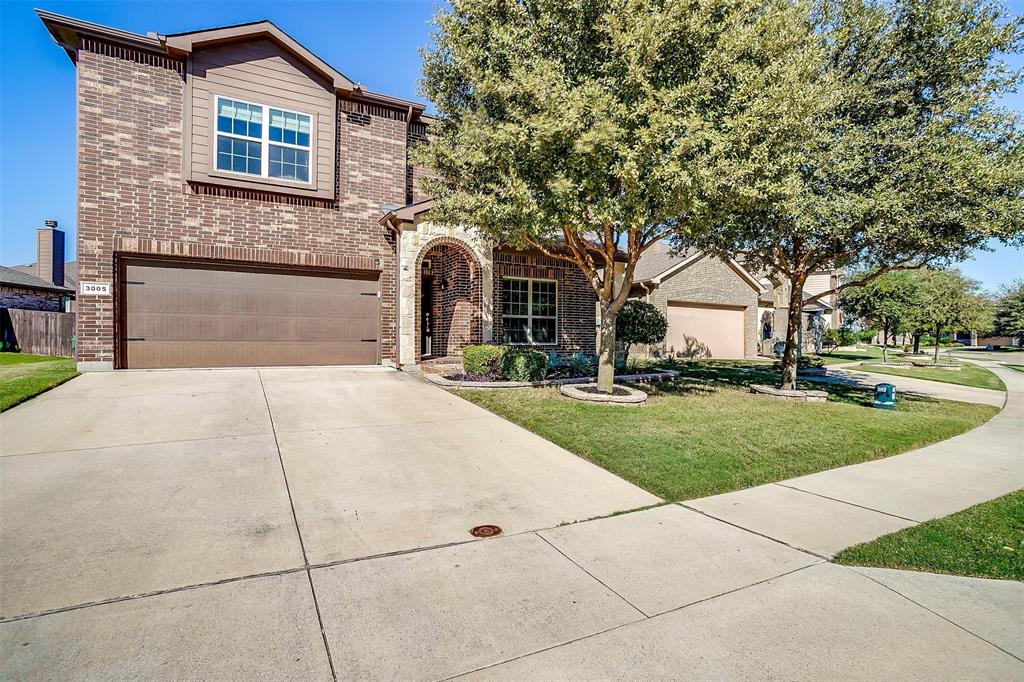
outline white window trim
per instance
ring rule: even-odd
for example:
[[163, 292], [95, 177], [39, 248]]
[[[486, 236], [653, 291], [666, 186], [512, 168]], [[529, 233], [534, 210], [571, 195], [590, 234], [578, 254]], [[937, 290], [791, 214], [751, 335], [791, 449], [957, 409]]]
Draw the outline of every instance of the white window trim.
[[[306, 186], [312, 186], [314, 177], [314, 130], [316, 118], [313, 114], [289, 109], [283, 107], [252, 102], [236, 97], [225, 95], [214, 96], [213, 123], [214, 144], [212, 150], [212, 167], [214, 173], [225, 174], [241, 178], [260, 179]], [[261, 145], [261, 171], [259, 175], [218, 168], [218, 147], [217, 140], [220, 136], [252, 142], [259, 141]], [[219, 131], [217, 119], [221, 100], [227, 100], [261, 108], [261, 137], [259, 138]], [[270, 109], [308, 117], [310, 122], [310, 142], [308, 147], [269, 140]], [[271, 144], [280, 147], [306, 151], [309, 153], [309, 168], [307, 181], [295, 179], [274, 177], [269, 175], [269, 149]]]
[[[555, 279], [502, 276], [502, 289], [503, 293], [502, 308], [502, 325], [504, 330], [506, 318], [527, 319], [527, 332], [528, 342], [508, 342], [509, 345], [524, 346], [558, 346], [559, 331], [558, 312], [559, 308], [558, 295], [558, 283]], [[504, 282], [508, 280], [524, 281], [529, 283], [527, 290], [528, 295], [527, 304], [527, 315], [504, 315]], [[533, 282], [540, 282], [553, 283], [555, 287], [555, 316], [533, 315]], [[533, 340], [532, 327], [533, 319], [555, 319], [554, 341], [548, 342], [537, 342]]]

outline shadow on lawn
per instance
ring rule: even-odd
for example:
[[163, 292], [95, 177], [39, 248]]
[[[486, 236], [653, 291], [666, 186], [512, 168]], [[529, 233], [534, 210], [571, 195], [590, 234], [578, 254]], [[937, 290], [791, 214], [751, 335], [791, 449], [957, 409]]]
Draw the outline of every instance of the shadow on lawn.
[[[711, 360], [690, 362], [669, 360], [656, 363], [657, 368], [674, 370], [680, 373], [678, 378], [648, 385], [643, 389], [653, 396], [707, 394], [719, 389], [746, 389], [752, 384], [779, 385], [780, 373], [771, 369], [771, 364], [761, 361], [741, 361]], [[824, 390], [828, 392], [830, 401], [870, 407], [873, 401], [873, 389], [857, 385], [856, 380], [837, 377], [828, 383], [797, 380], [797, 388], [807, 390]], [[918, 402], [935, 402], [936, 398], [903, 392], [900, 399]]]

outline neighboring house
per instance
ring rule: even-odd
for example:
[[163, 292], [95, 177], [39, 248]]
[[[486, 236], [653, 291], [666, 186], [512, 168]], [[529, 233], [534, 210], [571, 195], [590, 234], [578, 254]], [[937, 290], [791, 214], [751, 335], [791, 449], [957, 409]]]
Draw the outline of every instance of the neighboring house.
[[669, 324], [663, 353], [692, 357], [740, 358], [757, 356], [758, 351], [758, 307], [763, 288], [757, 279], [735, 260], [724, 261], [697, 250], [691, 250], [675, 253], [667, 243], [658, 242], [645, 251], [635, 267], [632, 296], [652, 303], [665, 314]]
[[37, 260], [34, 264], [9, 267], [0, 265], [0, 308], [9, 308], [55, 312], [72, 312], [76, 283], [74, 267], [70, 268], [70, 277], [64, 259], [64, 233], [56, 228], [57, 222], [48, 220], [45, 228], [37, 229]]
[[[46, 227], [37, 229], [36, 233], [36, 262], [29, 264], [10, 266], [10, 270], [39, 280], [60, 290], [59, 297], [53, 294], [48, 297], [50, 301], [45, 308], [27, 308], [32, 309], [53, 310], [67, 312], [75, 312], [76, 308], [75, 292], [77, 291], [77, 261], [63, 262], [65, 251], [65, 233], [57, 228], [57, 220], [45, 220]], [[52, 302], [56, 297], [60, 302], [60, 306], [54, 309]], [[1, 307], [27, 307], [5, 304]]]
[[994, 347], [1011, 347], [1021, 345], [1022, 338], [1003, 336], [986, 336], [976, 331], [968, 331], [966, 332], [956, 332], [955, 337], [955, 342], [966, 346], [977, 347], [993, 346]]
[[421, 104], [369, 91], [328, 64], [268, 21], [169, 35], [140, 35], [40, 11], [38, 15], [77, 68], [78, 242], [78, 359], [81, 370], [144, 367], [381, 364], [411, 364], [428, 357], [457, 355], [467, 343], [498, 340], [562, 352], [594, 352], [596, 296], [576, 266], [535, 253], [494, 248], [467, 230], [433, 225], [429, 218], [430, 201], [418, 189], [424, 170], [407, 162], [409, 146], [425, 142], [430, 121]]
[[[758, 303], [758, 321], [760, 353], [764, 355], [772, 355], [771, 347], [776, 341], [785, 340], [788, 323], [790, 288], [788, 283], [778, 278], [761, 275], [759, 281], [763, 290]], [[833, 293], [817, 301], [804, 305], [801, 312], [803, 345], [806, 350], [814, 347], [813, 337], [808, 331], [811, 319], [816, 316], [820, 317], [824, 329], [839, 328], [842, 324], [842, 314], [838, 307], [838, 294]], [[817, 294], [838, 287], [842, 273], [837, 270], [814, 272], [805, 282], [803, 296], [805, 300]]]

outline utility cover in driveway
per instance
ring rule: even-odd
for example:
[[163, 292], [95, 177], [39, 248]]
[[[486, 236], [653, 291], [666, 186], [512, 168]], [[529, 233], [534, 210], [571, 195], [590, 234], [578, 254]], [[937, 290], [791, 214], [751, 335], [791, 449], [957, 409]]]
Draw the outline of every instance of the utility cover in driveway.
[[378, 364], [380, 319], [378, 273], [347, 273], [243, 268], [207, 263], [129, 260], [125, 263], [123, 283], [122, 366], [140, 368]]

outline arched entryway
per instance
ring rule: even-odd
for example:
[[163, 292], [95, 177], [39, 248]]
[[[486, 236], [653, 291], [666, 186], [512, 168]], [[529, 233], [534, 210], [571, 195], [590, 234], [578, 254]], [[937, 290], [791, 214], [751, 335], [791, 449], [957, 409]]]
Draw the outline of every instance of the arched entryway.
[[416, 293], [416, 360], [460, 356], [465, 345], [482, 343], [482, 272], [481, 265], [466, 244], [452, 237], [440, 237], [428, 243], [421, 251], [417, 262]]

